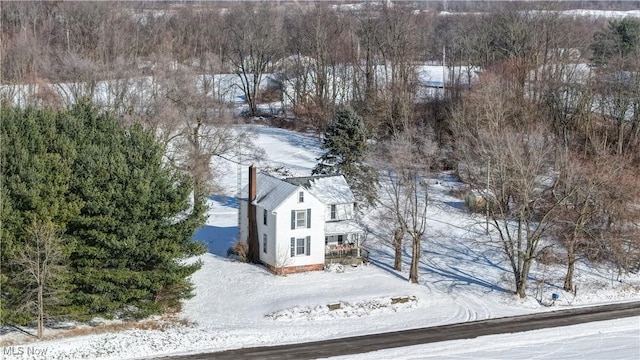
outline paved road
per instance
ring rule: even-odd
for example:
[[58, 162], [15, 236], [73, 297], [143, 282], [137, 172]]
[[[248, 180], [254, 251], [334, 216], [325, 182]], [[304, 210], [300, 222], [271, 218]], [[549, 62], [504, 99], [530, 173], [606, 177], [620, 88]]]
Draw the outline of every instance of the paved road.
[[193, 360], [218, 359], [223, 360], [250, 359], [273, 360], [292, 359], [314, 359], [327, 357], [362, 353], [371, 351], [451, 340], [464, 339], [493, 334], [510, 333], [578, 324], [582, 323], [607, 320], [626, 317], [640, 316], [640, 302], [633, 302], [592, 307], [554, 311], [545, 313], [485, 320], [401, 331], [289, 345], [247, 348], [218, 352], [161, 358], [175, 360]]

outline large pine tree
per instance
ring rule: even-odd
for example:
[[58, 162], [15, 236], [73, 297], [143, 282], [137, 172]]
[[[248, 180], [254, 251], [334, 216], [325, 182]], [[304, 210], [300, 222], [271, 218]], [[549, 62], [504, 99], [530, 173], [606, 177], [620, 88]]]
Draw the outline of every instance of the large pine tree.
[[[58, 230], [63, 231], [67, 221], [79, 213], [80, 203], [68, 196], [70, 180], [73, 173], [72, 164], [78, 152], [72, 139], [65, 135], [58, 133], [57, 126], [59, 119], [54, 112], [47, 110], [22, 110], [2, 108], [0, 141], [1, 165], [1, 200], [0, 240], [2, 244], [0, 251], [1, 286], [2, 290], [0, 297], [2, 323], [7, 321], [21, 323], [31, 320], [36, 312], [35, 302], [37, 286], [29, 270], [21, 264], [20, 258], [30, 255], [26, 253], [30, 240], [29, 227], [34, 222], [51, 222]], [[59, 272], [46, 285], [47, 297], [46, 308], [49, 314], [60, 304], [69, 284], [64, 282], [64, 272]]]
[[377, 174], [374, 169], [365, 163], [367, 155], [367, 132], [362, 118], [353, 109], [348, 108], [337, 112], [324, 137], [322, 148], [325, 152], [320, 158], [317, 166], [312, 170], [312, 174], [327, 175], [342, 174], [353, 190], [358, 201], [372, 205], [377, 199], [376, 187], [377, 181]]
[[200, 198], [195, 205], [190, 203], [191, 181], [162, 162], [164, 150], [154, 139], [154, 135], [138, 126], [125, 127], [120, 125], [109, 115], [98, 111], [90, 105], [82, 104], [69, 111], [2, 109], [2, 243], [2, 322], [23, 322], [33, 317], [31, 312], [20, 312], [26, 300], [20, 296], [18, 289], [26, 284], [23, 270], [15, 260], [27, 241], [27, 227], [33, 220], [50, 221], [59, 229], [64, 259], [58, 264], [66, 269], [51, 288], [64, 290], [47, 309], [50, 316], [54, 311], [71, 318], [90, 318], [98, 315], [143, 317], [179, 305], [179, 301], [190, 295], [191, 286], [187, 277], [198, 269], [198, 264], [184, 264], [182, 259], [203, 252], [202, 246], [191, 241], [192, 234], [203, 222], [204, 205]]

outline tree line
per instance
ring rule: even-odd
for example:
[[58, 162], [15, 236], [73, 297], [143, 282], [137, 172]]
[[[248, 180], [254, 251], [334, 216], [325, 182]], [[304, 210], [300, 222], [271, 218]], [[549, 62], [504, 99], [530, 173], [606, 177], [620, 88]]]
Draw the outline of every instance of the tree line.
[[[256, 102], [269, 98], [256, 87], [265, 73], [276, 73], [281, 87], [288, 86], [294, 88], [293, 109], [295, 115], [307, 119], [315, 127], [324, 132], [337, 103], [346, 95], [350, 101], [361, 103], [370, 114], [389, 112], [389, 107], [402, 107], [401, 95], [416, 86], [412, 72], [416, 64], [444, 60], [447, 65], [465, 64], [484, 67], [505, 57], [508, 52], [527, 51], [524, 42], [553, 45], [584, 50], [589, 36], [598, 21], [589, 18], [559, 19], [557, 15], [539, 15], [535, 21], [520, 19], [504, 19], [504, 15], [490, 13], [486, 16], [465, 15], [441, 16], [435, 11], [415, 13], [411, 3], [400, 2], [391, 7], [365, 6], [357, 11], [337, 11], [328, 3], [320, 2], [299, 6], [280, 7], [265, 3], [203, 3], [180, 7], [172, 3], [157, 4], [110, 2], [92, 3], [32, 2], [5, 4], [2, 14], [2, 83], [6, 85], [83, 82], [82, 89], [70, 90], [92, 98], [99, 80], [128, 79], [146, 74], [157, 78], [192, 77], [196, 74], [238, 73], [252, 116], [256, 113]], [[543, 18], [550, 18], [546, 39], [524, 39], [522, 34], [539, 33], [533, 25]], [[137, 99], [121, 100], [117, 103], [118, 112], [128, 114]], [[114, 91], [114, 97], [121, 99], [132, 84], [122, 81]], [[56, 103], [50, 94], [36, 94], [45, 103]], [[383, 119], [376, 119], [376, 127], [394, 126]], [[373, 100], [382, 97], [390, 104], [370, 105]], [[379, 76], [384, 76], [388, 86], [381, 86]], [[378, 74], [381, 64], [385, 64], [384, 75]], [[550, 37], [551, 32], [563, 35]]]

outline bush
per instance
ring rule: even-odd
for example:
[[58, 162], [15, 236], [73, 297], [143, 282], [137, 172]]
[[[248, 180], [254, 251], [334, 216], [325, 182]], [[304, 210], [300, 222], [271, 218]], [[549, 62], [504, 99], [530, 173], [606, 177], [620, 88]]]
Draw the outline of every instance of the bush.
[[227, 251], [227, 256], [238, 260], [242, 262], [249, 262], [248, 249], [248, 245], [246, 241], [242, 240], [237, 240]]

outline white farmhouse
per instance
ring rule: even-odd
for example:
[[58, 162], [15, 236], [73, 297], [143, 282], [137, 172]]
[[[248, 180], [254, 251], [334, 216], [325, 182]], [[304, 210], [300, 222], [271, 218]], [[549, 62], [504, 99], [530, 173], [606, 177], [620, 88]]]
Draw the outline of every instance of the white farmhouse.
[[240, 224], [240, 238], [247, 240], [251, 260], [263, 264], [274, 272], [283, 274], [324, 269], [325, 263], [346, 259], [350, 261], [360, 261], [360, 247], [364, 231], [354, 220], [354, 197], [343, 176], [323, 176], [280, 179], [264, 173], [258, 173], [254, 165], [249, 168], [249, 184], [243, 189], [239, 198]]

